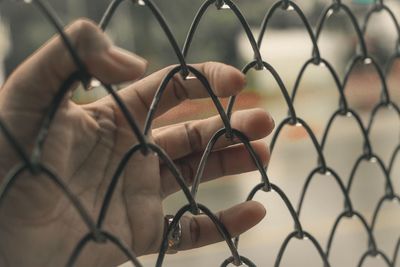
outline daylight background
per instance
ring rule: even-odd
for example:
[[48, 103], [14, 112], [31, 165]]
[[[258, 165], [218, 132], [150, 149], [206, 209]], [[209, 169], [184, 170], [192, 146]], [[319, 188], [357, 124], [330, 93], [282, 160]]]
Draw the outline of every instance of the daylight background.
[[[125, 1], [118, 10], [107, 31], [115, 43], [148, 59], [150, 64], [148, 73], [177, 62], [176, 57], [160, 27], [147, 8], [134, 5], [129, 1]], [[16, 66], [54, 34], [54, 30], [34, 7], [11, 1], [3, 1], [1, 5], [0, 48], [0, 80], [4, 80]], [[224, 62], [240, 68], [253, 59], [253, 53], [238, 21], [231, 11], [211, 8], [204, 17], [196, 34], [187, 61], [191, 63], [211, 60]], [[293, 11], [279, 10], [271, 21], [261, 48], [263, 59], [271, 64], [278, 72], [290, 93], [301, 67], [311, 56], [312, 46], [306, 31], [298, 17]], [[305, 131], [300, 127], [284, 127], [276, 146], [268, 170], [269, 178], [284, 190], [296, 209], [302, 186], [308, 175], [316, 165], [316, 153]], [[258, 226], [242, 236], [239, 251], [259, 266], [273, 266], [277, 253], [284, 239], [293, 229], [293, 223], [286, 208], [274, 193], [260, 193], [254, 198], [264, 204], [268, 210], [266, 218]], [[298, 115], [306, 120], [320, 141], [328, 119], [338, 106], [338, 91], [332, 78], [324, 66], [310, 66], [301, 82], [295, 104]], [[337, 216], [343, 209], [343, 198], [338, 187], [328, 175], [320, 175], [310, 186], [300, 218], [304, 228], [318, 239], [325, 250], [330, 231]], [[352, 118], [339, 118], [331, 132], [324, 151], [329, 166], [335, 169], [346, 185], [357, 157], [361, 155], [363, 144], [359, 129]], [[330, 61], [342, 80], [347, 65], [357, 48], [357, 37], [347, 17], [340, 11], [330, 18], [319, 41], [322, 57]], [[242, 175], [227, 177], [200, 186], [198, 200], [215, 211], [221, 210], [245, 200], [248, 193], [260, 180], [259, 174], [255, 172]], [[287, 116], [287, 107], [275, 82], [267, 71], [251, 71], [248, 75], [248, 86], [238, 100], [236, 108], [262, 107], [270, 112], [278, 123]], [[361, 256], [367, 249], [367, 236], [359, 221], [347, 218], [340, 225], [331, 250], [330, 259], [332, 266], [343, 267], [356, 266]], [[351, 193], [354, 208], [362, 213], [370, 224], [378, 199], [384, 194], [384, 176], [374, 161], [363, 163], [356, 175]], [[370, 65], [358, 64], [350, 77], [346, 92], [351, 107], [359, 112], [366, 126], [372, 108], [379, 100], [381, 89], [378, 77]], [[396, 30], [387, 14], [373, 16], [366, 34], [367, 46], [372, 56], [384, 67], [395, 50]], [[379, 113], [371, 133], [371, 141], [375, 152], [383, 159], [386, 166], [399, 141], [400, 119], [391, 109], [385, 109]], [[182, 46], [193, 17], [203, 1], [199, 0], [154, 0], [165, 16], [178, 42]], [[392, 258], [395, 246], [400, 236], [400, 205], [396, 202], [385, 204], [379, 216], [374, 234], [379, 248]], [[230, 255], [225, 243], [210, 246], [166, 257], [165, 266], [218, 266]], [[80, 17], [88, 17], [98, 22], [111, 0], [48, 0], [66, 24]], [[309, 241], [294, 239], [289, 245], [280, 266], [322, 266], [321, 260]], [[239, 6], [257, 38], [262, 19], [274, 2], [267, 0], [238, 0], [234, 3]], [[182, 109], [172, 111], [164, 117], [164, 123], [178, 122], [176, 114], [187, 113], [190, 119], [203, 118], [217, 113], [208, 100], [185, 101]], [[297, 0], [301, 8], [314, 28], [322, 12], [332, 2], [327, 0]], [[400, 65], [397, 61], [388, 77], [388, 86], [394, 102], [400, 104]], [[78, 88], [73, 97], [77, 103], [86, 103], [104, 96], [104, 91], [100, 89], [88, 93]], [[356, 1], [344, 0], [352, 9], [361, 23], [372, 1]], [[179, 192], [165, 201], [165, 213], [175, 213], [185, 202]], [[391, 173], [395, 191], [400, 193], [400, 163], [398, 158]], [[365, 262], [364, 266], [377, 267], [386, 266], [380, 257], [372, 258]], [[400, 19], [400, 1], [385, 1], [392, 9]], [[156, 255], [139, 258], [145, 266], [154, 266]], [[270, 143], [270, 137], [264, 141]]]

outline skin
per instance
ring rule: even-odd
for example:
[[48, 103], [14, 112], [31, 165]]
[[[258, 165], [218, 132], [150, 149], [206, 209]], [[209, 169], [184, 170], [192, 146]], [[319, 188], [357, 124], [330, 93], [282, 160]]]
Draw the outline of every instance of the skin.
[[[41, 159], [44, 164], [66, 182], [93, 218], [97, 217], [109, 182], [125, 152], [137, 141], [121, 112], [111, 98], [107, 97], [86, 105], [77, 105], [66, 97], [56, 115], [49, 132]], [[79, 215], [59, 189], [42, 174], [34, 175], [24, 171], [0, 207], [0, 266], [64, 266], [77, 243], [88, 230]], [[103, 227], [118, 237], [139, 256], [157, 252], [161, 243], [164, 227], [163, 199], [180, 189], [171, 173], [158, 157], [151, 153], [147, 156], [137, 154], [130, 160], [117, 186]], [[30, 153], [39, 130], [40, 122], [60, 84], [77, 69], [60, 39], [56, 36], [46, 44], [14, 71], [0, 91], [0, 113], [7, 126], [20, 144]], [[109, 39], [91, 21], [79, 20], [65, 30], [91, 74], [106, 83], [116, 84], [131, 81], [130, 85], [118, 92], [140, 127], [142, 127], [152, 99], [161, 81], [170, 68], [163, 69], [142, 79], [147, 63], [144, 59], [113, 46]], [[205, 119], [157, 128], [150, 131], [149, 140], [162, 147], [173, 160], [189, 184], [205, 147], [212, 134], [223, 126], [218, 116]], [[253, 171], [255, 167], [244, 147], [222, 138], [212, 153], [205, 170], [203, 180], [211, 180], [227, 175]], [[265, 166], [269, 158], [268, 149], [262, 139], [272, 131], [274, 124], [271, 116], [258, 108], [233, 113], [232, 126], [245, 133]], [[220, 97], [227, 97], [239, 93], [245, 85], [245, 78], [237, 69], [220, 63], [210, 62], [193, 65], [208, 78], [216, 95]], [[181, 221], [183, 231], [180, 250], [190, 249], [221, 241], [220, 235], [208, 217], [186, 214]], [[257, 224], [265, 215], [266, 211], [261, 204], [251, 201], [234, 206], [217, 214], [232, 236], [240, 234]], [[158, 117], [184, 100], [208, 97], [199, 80], [183, 80], [177, 75], [169, 84], [158, 109]], [[101, 244], [90, 242], [79, 257], [78, 266], [115, 266], [127, 260], [111, 243]], [[20, 160], [2, 135], [0, 141], [0, 181]]]

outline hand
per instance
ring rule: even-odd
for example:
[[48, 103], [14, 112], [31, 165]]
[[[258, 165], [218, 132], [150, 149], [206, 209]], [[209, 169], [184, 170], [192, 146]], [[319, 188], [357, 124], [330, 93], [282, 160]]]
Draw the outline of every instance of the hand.
[[[44, 147], [42, 162], [64, 180], [80, 200], [93, 218], [97, 218], [106, 189], [124, 153], [137, 142], [123, 115], [110, 96], [86, 105], [77, 105], [66, 97], [61, 105], [51, 126]], [[21, 175], [0, 206], [0, 266], [64, 266], [77, 242], [89, 231], [70, 202], [54, 184], [42, 174], [34, 175], [27, 171]], [[160, 246], [164, 229], [163, 199], [180, 189], [174, 178], [165, 165], [153, 154], [145, 156], [137, 154], [129, 161], [115, 191], [103, 228], [117, 236], [138, 255], [157, 252]], [[0, 91], [0, 115], [12, 133], [27, 152], [31, 152], [41, 121], [53, 97], [64, 80], [75, 71], [76, 67], [59, 37], [55, 37], [17, 68]], [[91, 74], [106, 83], [113, 84], [136, 80], [142, 76], [146, 68], [146, 61], [112, 45], [108, 38], [91, 21], [79, 20], [65, 30]], [[192, 179], [203, 150], [214, 132], [223, 127], [220, 117], [212, 117], [204, 120], [192, 121], [151, 130], [149, 140], [162, 147], [173, 160], [189, 184]], [[246, 172], [256, 169], [243, 145], [235, 145], [227, 140], [219, 140], [211, 155], [204, 173], [204, 180], [210, 180], [226, 175]], [[138, 124], [142, 127], [155, 92], [169, 67], [139, 80], [118, 92]], [[255, 109], [233, 113], [232, 126], [245, 133], [262, 162], [266, 164], [269, 158], [268, 149], [261, 139], [271, 132], [274, 125], [270, 116], [261, 110]], [[217, 96], [226, 97], [237, 94], [245, 86], [245, 77], [233, 67], [217, 63], [205, 63], [193, 65], [208, 78]], [[207, 216], [187, 216], [181, 219], [183, 229], [181, 250], [194, 248], [221, 241], [220, 235]], [[251, 201], [236, 206], [217, 214], [232, 236], [240, 234], [258, 223], [265, 216], [265, 209], [261, 204]], [[158, 109], [157, 117], [186, 99], [208, 97], [199, 80], [183, 80], [177, 75], [169, 84]], [[78, 266], [115, 266], [126, 260], [118, 250], [109, 244], [99, 245], [90, 243], [83, 251], [78, 261]], [[12, 167], [21, 161], [2, 135], [0, 139], [0, 183]]]

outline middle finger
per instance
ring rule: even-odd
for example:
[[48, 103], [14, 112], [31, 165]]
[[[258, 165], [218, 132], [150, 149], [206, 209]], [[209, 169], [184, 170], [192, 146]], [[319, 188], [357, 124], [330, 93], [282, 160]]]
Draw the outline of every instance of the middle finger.
[[[192, 121], [183, 123], [159, 129], [153, 130], [153, 135], [155, 143], [164, 149], [169, 156], [174, 160], [187, 156], [193, 153], [198, 153], [204, 151], [209, 141], [216, 132], [224, 126], [219, 116], [215, 116], [204, 120]], [[231, 121], [232, 127], [242, 132], [251, 140], [257, 140], [265, 137], [270, 134], [274, 127], [274, 122], [272, 118], [268, 113], [261, 109], [253, 109], [240, 111], [233, 113]], [[214, 149], [218, 149], [239, 142], [236, 138], [232, 141], [222, 137], [215, 144]]]

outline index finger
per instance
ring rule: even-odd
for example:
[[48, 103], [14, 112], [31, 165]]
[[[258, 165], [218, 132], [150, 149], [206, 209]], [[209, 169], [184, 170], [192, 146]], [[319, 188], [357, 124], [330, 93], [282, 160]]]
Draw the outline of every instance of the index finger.
[[[209, 62], [205, 63], [191, 65], [197, 70], [206, 77], [209, 82], [214, 94], [219, 97], [227, 97], [238, 94], [245, 85], [245, 75], [235, 68], [231, 66], [215, 62]], [[147, 115], [152, 102], [157, 91], [166, 75], [174, 68], [168, 67], [153, 74], [135, 83], [120, 91], [120, 95], [131, 110]], [[159, 116], [178, 104], [187, 99], [195, 99], [208, 97], [209, 95], [206, 89], [199, 79], [188, 79], [184, 80], [178, 73], [169, 81], [165, 89], [155, 115]], [[141, 110], [136, 110], [139, 106]]]
[[[47, 108], [54, 96], [72, 73], [76, 71], [77, 67], [60, 36], [55, 36], [41, 48], [31, 56], [15, 70], [5, 84], [2, 91], [3, 109], [7, 110], [11, 108], [35, 110], [42, 110]], [[98, 27], [95, 23], [82, 19], [75, 22], [66, 28], [65, 32], [74, 48], [91, 75], [106, 83], [118, 83], [133, 80], [143, 75], [147, 64], [145, 60], [112, 45], [111, 41]]]

